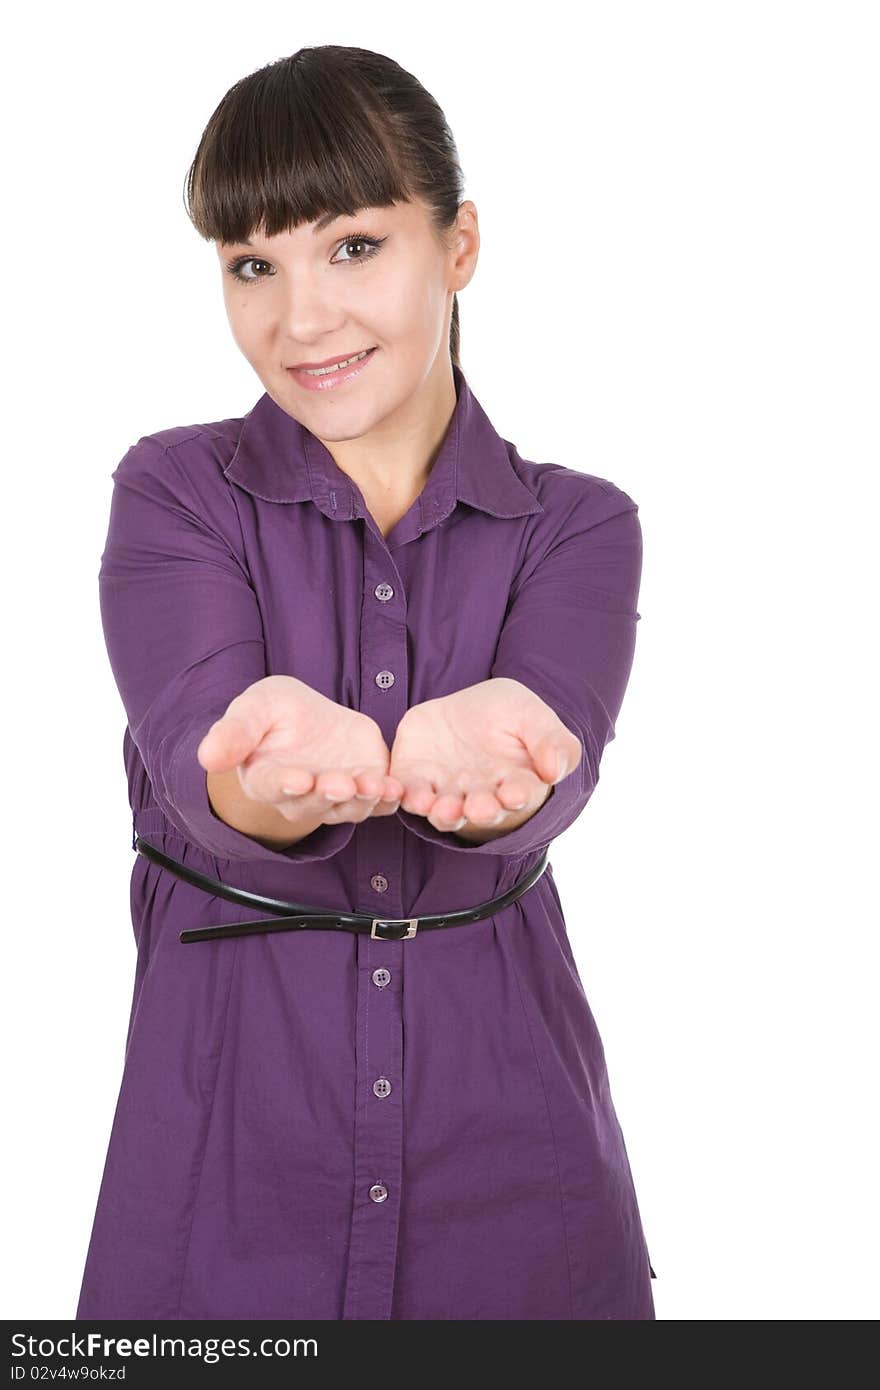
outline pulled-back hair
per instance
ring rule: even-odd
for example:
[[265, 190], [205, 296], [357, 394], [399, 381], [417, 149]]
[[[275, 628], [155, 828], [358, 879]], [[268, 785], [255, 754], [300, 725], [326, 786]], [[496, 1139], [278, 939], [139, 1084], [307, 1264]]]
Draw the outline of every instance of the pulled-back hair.
[[[229, 244], [251, 239], [260, 231], [269, 238], [318, 219], [352, 215], [362, 208], [422, 199], [430, 209], [433, 230], [444, 249], [463, 195], [463, 176], [455, 143], [441, 108], [418, 80], [387, 56], [357, 47], [327, 45], [303, 48], [242, 78], [229, 89], [211, 116], [186, 179], [185, 200], [188, 217], [203, 238]], [[459, 304], [454, 294], [450, 332], [451, 361], [459, 365]]]

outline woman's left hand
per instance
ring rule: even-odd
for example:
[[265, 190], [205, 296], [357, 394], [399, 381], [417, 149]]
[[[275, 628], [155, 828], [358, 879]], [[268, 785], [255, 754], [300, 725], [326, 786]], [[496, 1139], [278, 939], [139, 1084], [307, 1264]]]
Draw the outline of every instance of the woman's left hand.
[[398, 724], [390, 756], [389, 775], [403, 787], [400, 809], [426, 817], [438, 831], [457, 830], [464, 824], [485, 830], [505, 822], [509, 830], [529, 819], [548, 797], [553, 785], [575, 770], [582, 755], [581, 743], [547, 704], [518, 680], [501, 676], [410, 708]]

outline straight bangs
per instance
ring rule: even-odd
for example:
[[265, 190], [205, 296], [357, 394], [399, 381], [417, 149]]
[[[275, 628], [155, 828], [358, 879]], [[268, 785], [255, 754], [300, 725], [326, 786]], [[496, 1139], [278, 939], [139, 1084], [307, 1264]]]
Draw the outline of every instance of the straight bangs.
[[324, 49], [324, 62], [308, 64], [308, 49], [247, 76], [229, 90], [212, 115], [187, 175], [185, 197], [188, 216], [203, 239], [229, 244], [287, 232], [304, 223], [356, 214], [360, 209], [410, 201], [424, 192], [415, 159], [406, 167], [407, 140], [391, 109], [382, 107], [374, 84], [356, 66], [328, 63]]

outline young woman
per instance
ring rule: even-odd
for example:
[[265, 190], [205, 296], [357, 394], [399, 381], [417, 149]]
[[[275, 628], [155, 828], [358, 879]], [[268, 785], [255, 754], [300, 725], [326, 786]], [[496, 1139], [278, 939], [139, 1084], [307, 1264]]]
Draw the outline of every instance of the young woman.
[[211, 116], [189, 174], [189, 216], [216, 247], [232, 335], [266, 390], [246, 416], [162, 430], [138, 439], [117, 467], [99, 590], [108, 654], [128, 719], [123, 741], [134, 827], [131, 903], [138, 958], [124, 1069], [76, 1317], [86, 1319], [654, 1319], [651, 1270], [626, 1150], [610, 1091], [602, 1044], [573, 957], [546, 850], [587, 805], [625, 693], [634, 653], [642, 553], [636, 502], [607, 479], [529, 460], [496, 432], [460, 368], [457, 296], [477, 267], [479, 229], [444, 114], [418, 82], [389, 58], [354, 47], [305, 48], [237, 82]]

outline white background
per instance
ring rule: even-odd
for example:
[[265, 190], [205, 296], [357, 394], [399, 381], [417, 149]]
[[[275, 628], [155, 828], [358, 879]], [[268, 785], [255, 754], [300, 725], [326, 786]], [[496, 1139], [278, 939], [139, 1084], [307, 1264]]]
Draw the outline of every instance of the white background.
[[246, 413], [264, 390], [228, 333], [216, 254], [192, 229], [183, 206], [183, 178], [210, 113], [235, 80], [307, 44], [341, 43], [379, 49], [413, 72], [446, 110], [481, 220], [481, 263], [460, 299], [463, 370], [497, 429], [526, 456], [608, 477], [639, 501], [645, 548], [637, 650], [631, 681], [594, 799], [550, 851], [580, 971], [601, 1033], [651, 1255], [659, 1320], [872, 1319], [878, 1316], [876, 1012], [877, 978], [876, 653], [875, 566], [878, 491], [878, 8], [854, 3], [659, 3], [318, 7], [265, 2], [246, 5], [48, 6], [7, 20], [4, 68], [4, 290], [5, 848], [2, 1000], [5, 1131], [3, 1317], [73, 1319], [122, 1066], [135, 959], [128, 900], [131, 826], [121, 752], [125, 718], [104, 649], [96, 589], [115, 464], [139, 436], [169, 427]]

